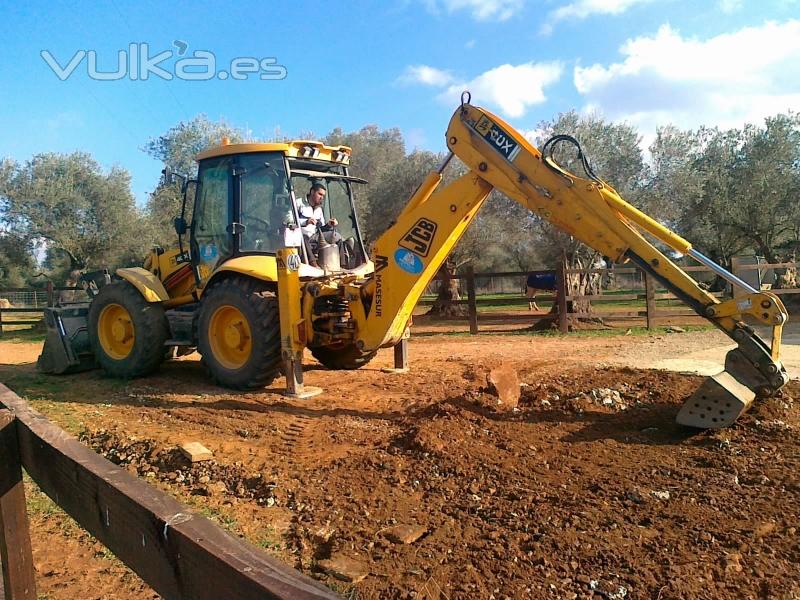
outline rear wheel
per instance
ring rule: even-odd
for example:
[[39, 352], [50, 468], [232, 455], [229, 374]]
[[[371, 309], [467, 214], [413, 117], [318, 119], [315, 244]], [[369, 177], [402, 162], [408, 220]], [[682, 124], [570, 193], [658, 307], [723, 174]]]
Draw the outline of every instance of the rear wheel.
[[149, 374], [158, 368], [165, 355], [164, 345], [169, 335], [169, 327], [162, 304], [146, 302], [136, 287], [125, 281], [117, 281], [102, 287], [90, 305], [88, 320], [89, 338], [95, 357], [102, 368], [113, 377], [134, 378]]
[[313, 356], [324, 366], [333, 370], [355, 370], [364, 366], [374, 358], [378, 351], [364, 352], [351, 343], [347, 345], [319, 347], [310, 349]]
[[281, 364], [280, 325], [277, 300], [274, 293], [263, 282], [242, 278], [228, 278], [213, 284], [203, 295], [198, 320], [198, 349], [208, 372], [218, 384], [235, 389], [248, 390], [260, 388], [272, 382], [279, 373]]

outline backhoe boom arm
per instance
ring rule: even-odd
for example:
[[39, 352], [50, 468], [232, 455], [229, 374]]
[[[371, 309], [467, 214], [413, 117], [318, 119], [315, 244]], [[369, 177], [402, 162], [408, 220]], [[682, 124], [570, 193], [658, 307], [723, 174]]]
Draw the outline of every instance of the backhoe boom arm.
[[[740, 415], [753, 401], [752, 392], [772, 393], [789, 381], [779, 357], [781, 329], [788, 316], [778, 296], [754, 290], [692, 248], [690, 243], [624, 201], [614, 189], [587, 170], [587, 177], [579, 177], [563, 169], [496, 115], [465, 102], [453, 115], [447, 131], [447, 148], [467, 165], [468, 172], [449, 185], [441, 186], [443, 166], [426, 178], [391, 227], [374, 244], [375, 275], [361, 290], [363, 320], [357, 318], [356, 342], [360, 349], [369, 350], [397, 343], [403, 335], [413, 309], [425, 289], [494, 188], [616, 262], [629, 259], [659, 280], [665, 287], [735, 340], [739, 348], [729, 354], [725, 369], [735, 382], [719, 377], [704, 385], [688, 402], [678, 419], [693, 426], [723, 427]], [[690, 255], [746, 291], [746, 295], [721, 303], [647, 239], [645, 232], [682, 254]], [[741, 318], [745, 314], [773, 328], [772, 345], [768, 345]], [[727, 404], [730, 410], [719, 410], [718, 403]]]

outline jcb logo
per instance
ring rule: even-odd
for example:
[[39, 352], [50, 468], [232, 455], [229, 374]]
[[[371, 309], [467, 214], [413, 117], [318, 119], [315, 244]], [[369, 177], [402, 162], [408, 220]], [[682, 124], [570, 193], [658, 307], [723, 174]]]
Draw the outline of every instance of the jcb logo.
[[417, 222], [403, 237], [399, 243], [400, 246], [405, 248], [423, 258], [427, 256], [436, 232], [437, 226], [434, 222], [424, 218], [420, 218]]

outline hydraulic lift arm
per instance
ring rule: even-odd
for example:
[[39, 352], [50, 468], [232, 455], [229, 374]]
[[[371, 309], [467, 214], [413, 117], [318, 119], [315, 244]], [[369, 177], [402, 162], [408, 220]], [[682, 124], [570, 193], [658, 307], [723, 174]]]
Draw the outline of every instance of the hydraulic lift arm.
[[[767, 395], [781, 388], [789, 379], [779, 357], [781, 330], [789, 315], [777, 295], [759, 292], [692, 248], [691, 244], [623, 200], [612, 187], [595, 176], [585, 161], [586, 178], [577, 176], [560, 167], [551, 157], [555, 143], [578, 143], [568, 136], [555, 136], [539, 151], [502, 119], [469, 103], [468, 95], [453, 115], [447, 131], [448, 159], [420, 185], [393, 225], [374, 244], [375, 275], [350, 303], [356, 322], [356, 345], [364, 352], [400, 341], [413, 309], [425, 289], [494, 187], [572, 236], [615, 261], [631, 260], [662, 283], [665, 287], [731, 337], [739, 345], [726, 358], [725, 371], [708, 379], [687, 401], [678, 416], [679, 423], [699, 427], [725, 427], [750, 407], [756, 393]], [[722, 303], [704, 289], [646, 238], [645, 233], [684, 255], [689, 255], [744, 291], [744, 295]], [[466, 164], [469, 172], [440, 189], [444, 167], [454, 154]], [[770, 346], [742, 319], [745, 314], [772, 329], [772, 342]]]

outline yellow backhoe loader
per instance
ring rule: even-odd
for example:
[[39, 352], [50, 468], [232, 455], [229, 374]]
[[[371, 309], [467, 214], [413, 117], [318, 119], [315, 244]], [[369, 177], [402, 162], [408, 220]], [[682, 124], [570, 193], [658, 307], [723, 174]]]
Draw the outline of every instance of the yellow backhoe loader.
[[[47, 317], [51, 327], [39, 366], [53, 373], [85, 367], [95, 361], [111, 375], [130, 379], [154, 371], [172, 348], [197, 348], [211, 377], [223, 386], [251, 390], [268, 384], [283, 370], [295, 381], [304, 347], [330, 369], [355, 369], [367, 364], [379, 348], [396, 345], [407, 336], [412, 311], [422, 293], [494, 188], [616, 262], [632, 261], [734, 340], [738, 346], [727, 355], [724, 371], [706, 380], [679, 411], [678, 422], [695, 427], [716, 428], [732, 424], [758, 396], [772, 394], [789, 381], [780, 359], [780, 339], [787, 312], [777, 295], [756, 290], [695, 250], [691, 244], [626, 202], [583, 161], [584, 177], [567, 171], [552, 158], [557, 144], [579, 145], [572, 137], [560, 135], [549, 140], [539, 151], [499, 117], [472, 104], [466, 92], [450, 123], [445, 136], [450, 153], [439, 169], [426, 177], [392, 225], [375, 242], [371, 261], [363, 245], [353, 204], [353, 186], [367, 182], [349, 175], [350, 148], [303, 141], [275, 144], [225, 144], [201, 153], [191, 225], [187, 225], [185, 182], [183, 214], [175, 222], [180, 246], [173, 250], [154, 249], [141, 268], [118, 269], [112, 278], [94, 278], [89, 307], [56, 309]], [[700, 262], [744, 292], [734, 299], [720, 302], [648, 240], [652, 239]], [[327, 194], [322, 222], [337, 221], [336, 232], [308, 232], [306, 194], [315, 182], [322, 182]], [[442, 173], [454, 154], [466, 165], [468, 171], [450, 184], [442, 185]], [[772, 344], [767, 344], [744, 318], [772, 328]]]

